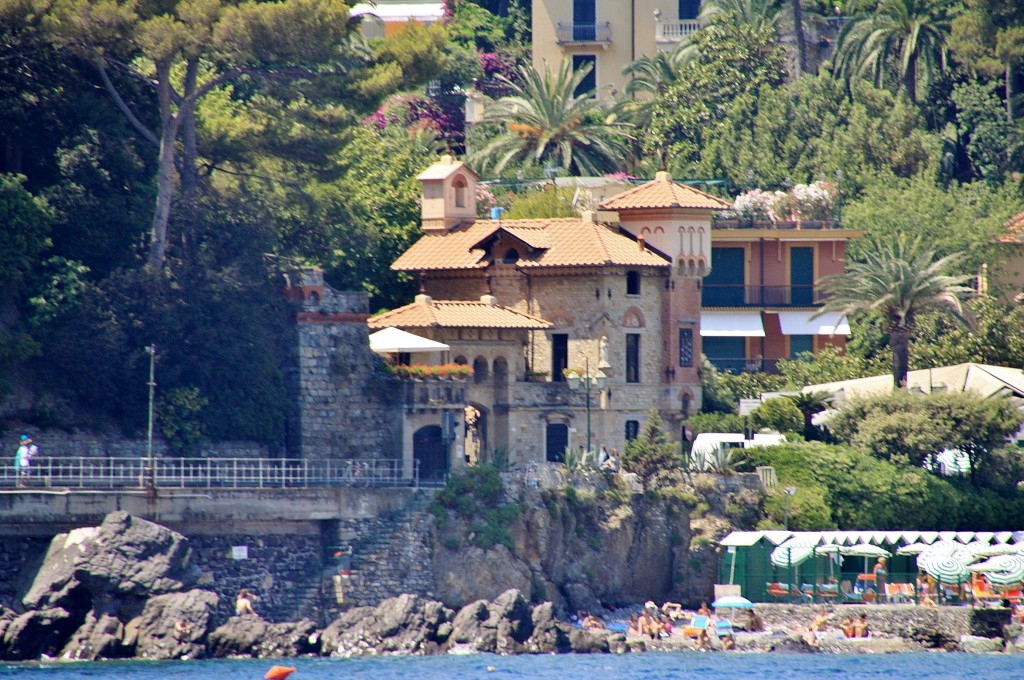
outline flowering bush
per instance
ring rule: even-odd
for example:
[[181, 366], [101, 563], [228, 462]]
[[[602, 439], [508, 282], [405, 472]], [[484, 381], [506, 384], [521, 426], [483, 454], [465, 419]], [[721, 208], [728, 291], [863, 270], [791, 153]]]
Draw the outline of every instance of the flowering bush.
[[471, 377], [473, 373], [472, 368], [465, 364], [450, 363], [437, 365], [414, 364], [410, 365], [387, 365], [387, 369], [390, 374], [399, 378], [412, 379], [444, 378], [465, 379]]
[[742, 219], [762, 220], [772, 218], [777, 198], [774, 192], [765, 192], [758, 189], [754, 189], [736, 197], [733, 204], [733, 211]]
[[837, 195], [837, 187], [829, 183], [819, 181], [808, 184], [797, 184], [788, 192], [776, 191], [772, 192], [753, 189], [736, 197], [733, 204], [733, 211], [739, 219], [761, 220], [769, 219], [773, 222], [807, 220], [826, 220], [831, 218], [835, 207]]
[[790, 211], [793, 219], [804, 220], [822, 220], [829, 219], [832, 215], [837, 194], [836, 186], [822, 181], [809, 184], [796, 184], [788, 194]]

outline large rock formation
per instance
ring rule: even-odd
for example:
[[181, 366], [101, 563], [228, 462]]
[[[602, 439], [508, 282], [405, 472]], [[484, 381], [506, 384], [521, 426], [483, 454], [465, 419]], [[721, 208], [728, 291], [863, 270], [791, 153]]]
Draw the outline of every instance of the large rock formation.
[[254, 616], [235, 616], [209, 634], [208, 651], [210, 656], [218, 658], [232, 657], [273, 658], [285, 658], [318, 654], [320, 650], [319, 637], [320, 633], [315, 623], [307, 620], [296, 622], [271, 623]]
[[205, 656], [207, 635], [219, 598], [215, 593], [198, 589], [194, 589], [187, 592], [158, 595], [148, 600], [141, 614], [126, 625], [123, 638], [124, 648], [133, 649], [135, 658], [159, 659], [195, 658]]
[[199, 576], [192, 563], [187, 539], [169, 529], [122, 512], [109, 514], [99, 527], [79, 529], [54, 537], [40, 569], [21, 602], [26, 611], [4, 625], [0, 642], [0, 657], [11, 659], [29, 659], [52, 656], [74, 659], [114, 658], [134, 655], [134, 639], [125, 640], [125, 624], [142, 614], [152, 597], [184, 590]]
[[532, 607], [518, 590], [508, 590], [492, 602], [483, 600], [468, 604], [456, 613], [437, 602], [410, 595], [405, 595], [387, 600], [377, 607], [366, 607], [350, 610], [324, 630], [321, 641], [323, 654], [338, 657], [367, 656], [383, 654], [437, 654], [459, 649], [500, 654], [586, 652], [628, 652], [624, 635], [604, 631], [593, 633], [574, 628], [555, 619], [551, 602]]

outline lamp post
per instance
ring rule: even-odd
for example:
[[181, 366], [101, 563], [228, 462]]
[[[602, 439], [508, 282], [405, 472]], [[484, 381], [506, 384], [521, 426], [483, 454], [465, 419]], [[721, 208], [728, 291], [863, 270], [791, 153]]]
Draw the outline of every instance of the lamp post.
[[784, 489], [785, 496], [784, 503], [784, 529], [788, 531], [788, 518], [789, 498], [796, 494], [797, 486], [786, 486]]
[[586, 402], [586, 450], [591, 452], [591, 387], [595, 386], [598, 391], [603, 390], [606, 385], [607, 379], [604, 373], [600, 370], [592, 377], [589, 371], [589, 358], [585, 358], [585, 375], [581, 376], [574, 371], [570, 372], [566, 378], [572, 391], [584, 391]]
[[149, 469], [149, 477], [147, 481], [149, 488], [156, 489], [156, 478], [155, 461], [153, 455], [153, 436], [154, 414], [155, 370], [155, 356], [156, 350], [155, 345], [148, 345], [145, 350], [150, 356], [149, 367], [149, 380], [147, 384], [149, 389], [148, 410], [147, 447], [147, 462]]

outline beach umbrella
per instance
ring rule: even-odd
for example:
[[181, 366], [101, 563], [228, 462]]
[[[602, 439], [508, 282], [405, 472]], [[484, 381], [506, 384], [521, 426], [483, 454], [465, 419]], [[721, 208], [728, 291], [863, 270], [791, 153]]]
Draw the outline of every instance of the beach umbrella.
[[861, 543], [850, 546], [842, 547], [842, 554], [848, 556], [857, 556], [864, 557], [864, 572], [868, 571], [867, 562], [869, 557], [891, 557], [890, 552], [876, 545], [864, 543]]
[[897, 555], [918, 555], [927, 550], [930, 546], [924, 543], [913, 543], [899, 548], [896, 552]]
[[974, 566], [991, 565], [991, 570], [983, 571], [990, 583], [997, 586], [1010, 586], [1024, 581], [1024, 555], [1016, 554], [1014, 555], [1001, 555], [995, 556], [984, 562]]
[[967, 566], [968, 571], [975, 573], [991, 574], [994, 573], [1007, 573], [1013, 568], [1008, 564], [995, 561], [990, 559]]
[[959, 559], [952, 555], [946, 556], [937, 556], [928, 560], [925, 565], [925, 570], [930, 576], [943, 583], [961, 583], [969, 579], [970, 573], [967, 567], [967, 563]]
[[951, 541], [941, 541], [933, 544], [926, 550], [918, 555], [917, 560], [918, 567], [923, 570], [928, 571], [928, 564], [932, 561], [939, 561], [951, 558], [966, 565], [972, 562], [976, 559], [972, 553], [967, 549], [965, 545]]
[[711, 606], [715, 608], [750, 609], [754, 609], [755, 604], [746, 598], [739, 596], [724, 596], [715, 600]]
[[780, 545], [773, 550], [770, 557], [771, 563], [777, 567], [784, 567], [797, 566], [808, 560], [812, 555], [813, 548], [802, 546], [793, 546], [787, 547]]
[[1000, 555], [1008, 555], [1017, 554], [1019, 550], [1018, 546], [1006, 544], [985, 544], [978, 542], [967, 544], [966, 548], [977, 558], [985, 558]]

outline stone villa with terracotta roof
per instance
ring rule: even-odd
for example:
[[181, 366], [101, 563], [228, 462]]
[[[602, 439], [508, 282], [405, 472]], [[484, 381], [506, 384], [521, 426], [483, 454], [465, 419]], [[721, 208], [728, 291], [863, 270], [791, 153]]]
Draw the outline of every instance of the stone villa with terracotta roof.
[[[492, 460], [497, 451], [519, 466], [535, 461], [560, 460], [567, 448], [584, 448], [589, 434], [592, 447], [623, 450], [626, 441], [637, 435], [649, 408], [658, 407], [670, 432], [680, 433], [683, 419], [700, 407], [699, 348], [700, 281], [711, 263], [711, 213], [729, 207], [726, 201], [672, 181], [666, 172], [603, 203], [600, 220], [594, 211], [572, 219], [481, 220], [476, 217], [476, 174], [463, 163], [446, 156], [421, 174], [423, 236], [392, 264], [392, 269], [416, 276], [422, 291], [413, 303], [370, 319], [371, 331], [393, 326], [449, 345], [452, 360], [473, 366], [473, 381], [456, 391], [465, 404], [437, 392], [405, 408], [404, 450], [420, 462], [421, 476], [428, 478], [470, 459]], [[595, 377], [589, 396], [589, 420], [586, 391], [571, 389], [566, 376], [570, 373]], [[458, 434], [444, 432], [442, 424], [453, 417]], [[599, 373], [604, 378], [601, 390], [595, 383]]]
[[[627, 189], [577, 218], [527, 219], [477, 219], [475, 172], [448, 155], [422, 173], [422, 237], [393, 263], [392, 269], [415, 275], [422, 290], [413, 303], [370, 319], [370, 330], [396, 327], [449, 345], [452, 361], [473, 366], [473, 381], [461, 387], [422, 386], [403, 406], [402, 456], [418, 461], [422, 478], [438, 477], [463, 464], [504, 458], [521, 467], [532, 462], [561, 460], [566, 449], [619, 449], [639, 432], [649, 408], [658, 408], [672, 438], [683, 436], [683, 421], [702, 406], [700, 359], [702, 352], [721, 370], [773, 370], [775, 360], [833, 345], [842, 347], [849, 329], [844, 320], [827, 315], [811, 319], [822, 303], [817, 280], [845, 270], [845, 242], [862, 234], [830, 223], [738, 223], [713, 219], [730, 205], [726, 201], [675, 181], [663, 171], [652, 181]], [[591, 376], [591, 391], [571, 386], [571, 376]]]

